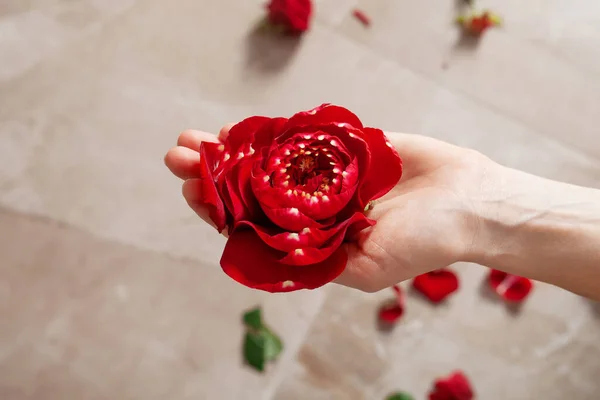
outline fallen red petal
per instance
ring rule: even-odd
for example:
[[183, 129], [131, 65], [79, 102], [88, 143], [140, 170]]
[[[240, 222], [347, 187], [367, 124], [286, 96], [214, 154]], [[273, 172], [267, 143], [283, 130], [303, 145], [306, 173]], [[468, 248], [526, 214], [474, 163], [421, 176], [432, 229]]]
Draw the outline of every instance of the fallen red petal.
[[449, 375], [449, 376], [437, 379], [434, 383], [434, 387], [429, 394], [429, 400], [472, 400], [474, 397], [474, 393], [470, 383], [462, 371], [456, 371]]
[[489, 274], [488, 281], [493, 290], [501, 297], [505, 300], [511, 302], [523, 302], [533, 289], [533, 283], [530, 279], [523, 277], [506, 273], [498, 270], [492, 269]]
[[396, 294], [396, 298], [385, 303], [381, 306], [378, 313], [378, 317], [380, 321], [385, 323], [392, 324], [397, 322], [404, 313], [404, 296], [400, 286], [394, 285], [392, 288]]
[[356, 8], [353, 12], [354, 17], [359, 20], [362, 24], [366, 26], [370, 26], [371, 22], [369, 17], [362, 11], [357, 9]]
[[413, 281], [413, 287], [429, 299], [432, 303], [439, 303], [446, 299], [449, 295], [458, 290], [459, 286], [459, 280], [455, 273], [447, 269], [440, 269], [416, 277]]

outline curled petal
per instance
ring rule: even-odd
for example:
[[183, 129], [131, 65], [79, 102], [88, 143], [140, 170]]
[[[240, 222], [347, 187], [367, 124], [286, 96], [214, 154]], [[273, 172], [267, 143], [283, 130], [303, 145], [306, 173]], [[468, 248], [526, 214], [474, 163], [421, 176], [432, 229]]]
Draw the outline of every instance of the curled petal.
[[389, 324], [392, 324], [398, 321], [399, 318], [401, 318], [404, 312], [404, 306], [405, 302], [403, 293], [401, 287], [395, 284], [392, 288], [396, 295], [396, 299], [385, 302], [380, 308], [378, 314], [378, 319], [382, 322]]
[[[307, 265], [317, 263], [326, 259], [336, 250], [340, 247], [346, 236], [346, 232], [351, 226], [358, 231], [365, 229], [373, 225], [374, 221], [370, 220], [360, 213], [356, 213], [351, 220], [341, 223], [335, 234], [321, 247], [308, 247], [302, 248], [298, 247], [288, 252], [286, 256], [279, 260], [282, 264], [297, 265]], [[334, 230], [337, 228], [333, 228], [329, 230]]]
[[306, 228], [299, 232], [282, 232], [278, 228], [260, 226], [248, 221], [241, 222], [240, 225], [247, 226], [253, 229], [264, 243], [275, 249], [286, 253], [293, 252], [297, 249], [320, 248], [324, 246], [335, 235], [341, 231], [346, 238], [350, 234], [355, 234], [360, 231], [374, 225], [376, 221], [368, 219], [363, 213], [356, 213], [352, 217], [337, 224], [328, 229]]
[[363, 126], [359, 118], [353, 113], [345, 108], [330, 104], [323, 104], [309, 111], [300, 112], [291, 117], [287, 123], [286, 128], [290, 128], [296, 126], [329, 124], [347, 124], [361, 130]]
[[232, 168], [228, 173], [226, 179], [222, 180], [221, 188], [223, 193], [223, 198], [233, 218], [231, 224], [231, 228], [240, 221], [257, 218], [259, 218], [264, 215], [252, 191], [250, 180], [252, 160], [244, 160]]
[[227, 222], [227, 218], [225, 208], [217, 190], [213, 176], [213, 172], [221, 156], [219, 149], [219, 144], [216, 143], [202, 142], [200, 148], [200, 175], [202, 192], [201, 197], [203, 204], [208, 207], [209, 216], [216, 226], [219, 232], [223, 231]]
[[322, 262], [300, 267], [283, 264], [278, 261], [285, 253], [280, 252], [266, 245], [253, 230], [235, 230], [229, 238], [225, 247], [221, 260], [221, 266], [224, 272], [233, 279], [246, 286], [270, 292], [283, 292], [304, 289], [312, 289], [320, 287], [336, 278], [344, 270], [347, 260], [347, 251], [342, 247], [338, 248], [330, 257]]
[[470, 383], [466, 376], [460, 371], [456, 371], [446, 377], [438, 379], [434, 383], [434, 387], [429, 394], [429, 400], [470, 400], [474, 399], [474, 393]]
[[402, 163], [400, 157], [397, 152], [381, 130], [372, 128], [364, 128], [364, 138], [371, 152], [371, 161], [367, 173], [359, 190], [359, 194], [362, 202], [365, 206], [369, 201], [378, 199], [390, 191], [399, 181], [402, 175]]
[[289, 119], [279, 117], [277, 118], [272, 118], [268, 121], [255, 133], [253, 141], [251, 142], [254, 149], [258, 151], [265, 147], [270, 146], [273, 142], [276, 136], [277, 136], [282, 132], [284, 127], [288, 120]]
[[440, 303], [459, 288], [459, 280], [455, 273], [447, 269], [440, 269], [428, 273], [417, 276], [413, 281], [413, 287], [427, 297], [432, 303]]
[[229, 151], [230, 151], [234, 157], [236, 153], [246, 145], [254, 141], [255, 134], [269, 122], [271, 118], [260, 116], [253, 116], [242, 121], [233, 126], [230, 130], [226, 142]]
[[299, 209], [294, 207], [280, 208], [273, 208], [263, 207], [263, 211], [272, 222], [281, 228], [293, 232], [298, 232], [306, 228], [312, 229], [314, 228], [321, 229], [329, 227], [335, 221], [335, 217], [328, 220], [318, 222], [299, 211]]
[[530, 293], [533, 288], [533, 282], [527, 278], [509, 274], [502, 271], [491, 269], [489, 277], [489, 284], [497, 294], [505, 300], [511, 302], [522, 302]]

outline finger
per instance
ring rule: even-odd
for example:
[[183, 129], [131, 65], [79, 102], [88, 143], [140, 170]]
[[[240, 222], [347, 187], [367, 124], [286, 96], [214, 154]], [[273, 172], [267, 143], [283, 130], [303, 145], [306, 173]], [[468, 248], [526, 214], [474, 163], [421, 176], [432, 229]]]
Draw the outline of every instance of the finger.
[[345, 270], [332, 282], [345, 286], [368, 292], [376, 292], [386, 287], [379, 282], [380, 269], [378, 265], [371, 259], [362, 253], [356, 244], [349, 244], [345, 246], [348, 253], [348, 260]]
[[222, 127], [219, 133], [218, 138], [220, 142], [224, 142], [227, 138], [229, 134], [230, 129], [235, 125], [233, 122]]
[[216, 228], [216, 226], [210, 218], [208, 210], [204, 205], [202, 201], [202, 192], [201, 179], [188, 179], [183, 183], [182, 188], [182, 193], [187, 203], [192, 210], [201, 218], [210, 225]]
[[165, 164], [174, 175], [184, 180], [199, 177], [200, 167], [200, 154], [196, 151], [190, 149], [186, 147], [177, 146], [169, 150], [165, 156], [164, 160]]
[[403, 161], [405, 169], [404, 179], [420, 174], [424, 170], [431, 169], [448, 162], [456, 156], [458, 147], [454, 145], [429, 137], [415, 134], [386, 132], [386, 135], [398, 152]]
[[[217, 230], [215, 223], [210, 219], [208, 208], [204, 204], [202, 200], [202, 187], [200, 179], [187, 179], [182, 186], [182, 193], [188, 205], [196, 214], [208, 224]], [[223, 230], [222, 234], [227, 238], [227, 230]]]
[[195, 151], [199, 151], [202, 142], [218, 142], [217, 136], [213, 134], [201, 131], [188, 129], [184, 131], [179, 135], [177, 143], [178, 146], [186, 147]]

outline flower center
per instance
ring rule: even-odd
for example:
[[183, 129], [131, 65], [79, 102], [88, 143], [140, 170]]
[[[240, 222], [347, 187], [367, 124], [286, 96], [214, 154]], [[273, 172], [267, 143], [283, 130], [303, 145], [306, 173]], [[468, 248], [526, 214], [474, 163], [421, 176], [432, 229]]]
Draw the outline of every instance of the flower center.
[[269, 158], [267, 170], [268, 177], [265, 181], [270, 181], [271, 187], [278, 187], [288, 196], [302, 197], [311, 202], [329, 201], [329, 196], [338, 193], [342, 187], [342, 183], [347, 174], [345, 170], [347, 161], [338, 142], [327, 135], [315, 135], [304, 134], [298, 135], [278, 149], [274, 155]]
[[310, 170], [314, 167], [315, 163], [315, 161], [313, 157], [309, 156], [301, 156], [303, 157], [298, 157], [299, 161], [297, 164], [298, 168], [303, 172], [306, 172]]

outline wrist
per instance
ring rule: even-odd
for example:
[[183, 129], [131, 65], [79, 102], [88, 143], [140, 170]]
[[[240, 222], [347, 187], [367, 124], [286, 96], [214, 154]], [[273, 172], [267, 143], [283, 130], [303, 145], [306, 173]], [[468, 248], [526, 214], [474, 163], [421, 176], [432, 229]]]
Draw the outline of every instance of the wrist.
[[469, 261], [506, 272], [552, 283], [564, 281], [564, 267], [568, 265], [574, 268], [572, 261], [578, 257], [587, 254], [593, 258], [590, 249], [597, 247], [597, 239], [600, 235], [600, 230], [597, 221], [600, 216], [600, 191], [549, 180], [499, 165], [492, 162], [488, 167], [478, 195], [474, 196], [473, 205], [478, 223], [471, 250], [468, 255]]
[[544, 209], [544, 205], [539, 203], [539, 196], [531, 193], [540, 189], [542, 179], [531, 175], [502, 166], [490, 160], [485, 166], [477, 192], [471, 195], [471, 208], [475, 222], [471, 245], [464, 260], [518, 275], [531, 275], [530, 271], [524, 270], [524, 263], [519, 261], [527, 241], [527, 232], [533, 219]]

